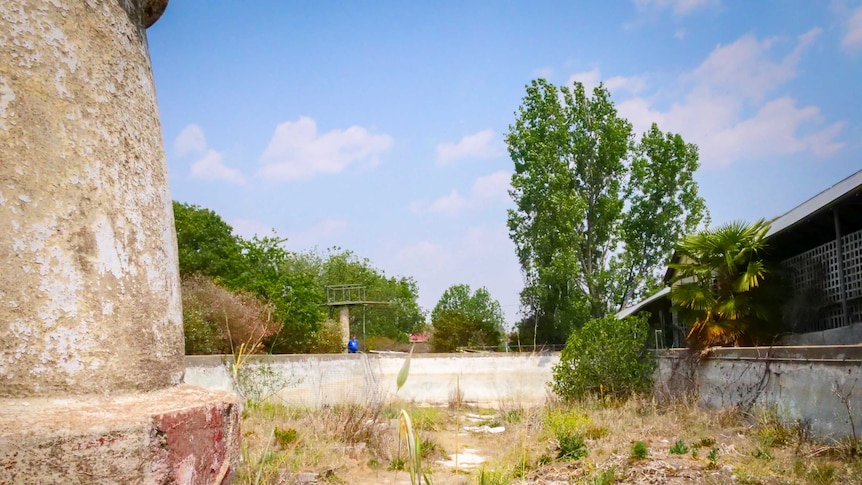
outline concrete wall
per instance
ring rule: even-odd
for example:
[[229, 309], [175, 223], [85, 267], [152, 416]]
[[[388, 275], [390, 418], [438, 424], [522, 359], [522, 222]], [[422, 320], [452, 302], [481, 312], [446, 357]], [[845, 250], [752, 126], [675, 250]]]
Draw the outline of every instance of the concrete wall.
[[699, 363], [683, 350], [670, 350], [662, 354], [656, 374], [656, 387], [659, 392], [668, 395], [678, 395], [682, 393], [697, 393], [704, 405], [714, 408], [731, 406], [774, 405], [780, 416], [789, 421], [800, 420], [809, 426], [813, 436], [823, 439], [838, 439], [852, 434], [848, 410], [840, 396], [846, 397], [855, 423], [857, 437], [862, 434], [862, 346], [847, 346], [735, 348], [714, 349]]
[[792, 334], [781, 337], [780, 345], [787, 346], [808, 346], [837, 345], [853, 345], [862, 344], [862, 323], [858, 323], [847, 326], [821, 331], [811, 332], [800, 334]]
[[[396, 391], [396, 378], [406, 356], [402, 354], [346, 354], [254, 356], [243, 369], [239, 380], [246, 391], [265, 397], [270, 394], [290, 404], [312, 406], [347, 402], [362, 403], [379, 399], [412, 401], [430, 404], [445, 404], [455, 396], [456, 388], [460, 386], [464, 402], [489, 406], [505, 404], [539, 405], [545, 402], [548, 392], [547, 384], [552, 380], [552, 368], [559, 360], [559, 354], [507, 354], [414, 354], [411, 360], [409, 377], [400, 391]], [[213, 389], [234, 390], [234, 381], [230, 373], [231, 356], [186, 356], [185, 383]]]

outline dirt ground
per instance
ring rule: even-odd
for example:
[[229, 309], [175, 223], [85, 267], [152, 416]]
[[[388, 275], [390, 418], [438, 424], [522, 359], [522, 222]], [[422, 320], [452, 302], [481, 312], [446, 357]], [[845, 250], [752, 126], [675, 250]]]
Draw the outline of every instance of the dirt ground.
[[588, 403], [577, 406], [548, 405], [542, 408], [477, 409], [468, 407], [432, 408], [393, 403], [385, 406], [339, 406], [317, 410], [301, 410], [270, 404], [249, 407], [243, 423], [243, 463], [236, 481], [240, 483], [312, 484], [317, 483], [370, 484], [411, 484], [409, 466], [405, 444], [399, 452], [399, 410], [407, 409], [424, 449], [422, 465], [434, 484], [698, 484], [862, 484], [862, 465], [847, 443], [820, 443], [810, 440], [800, 424], [781, 423], [773, 410], [749, 410], [706, 411], [689, 402], [661, 404], [644, 399], [633, 399], [623, 403]]

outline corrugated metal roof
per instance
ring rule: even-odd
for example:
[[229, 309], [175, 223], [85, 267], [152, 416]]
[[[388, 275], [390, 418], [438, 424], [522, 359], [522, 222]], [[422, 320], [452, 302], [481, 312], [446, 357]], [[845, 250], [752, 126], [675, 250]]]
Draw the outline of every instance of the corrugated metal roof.
[[769, 231], [767, 234], [767, 238], [788, 229], [806, 218], [823, 209], [862, 186], [862, 169], [854, 174], [837, 183], [825, 190], [781, 216], [773, 222]]
[[669, 294], [670, 290], [670, 287], [664, 287], [664, 288], [643, 300], [639, 301], [639, 302], [616, 313], [616, 318], [621, 319], [631, 315], [650, 303], [659, 299]]

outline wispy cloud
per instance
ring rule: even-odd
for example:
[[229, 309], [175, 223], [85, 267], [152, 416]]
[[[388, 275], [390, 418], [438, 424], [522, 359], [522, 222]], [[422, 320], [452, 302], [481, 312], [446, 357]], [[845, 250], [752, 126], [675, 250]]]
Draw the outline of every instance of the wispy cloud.
[[335, 218], [325, 218], [311, 226], [292, 234], [288, 234], [288, 246], [295, 249], [307, 249], [332, 245], [336, 238], [347, 232], [349, 225], [347, 220]]
[[721, 0], [634, 0], [637, 7], [641, 9], [651, 8], [662, 9], [670, 9], [674, 15], [682, 16], [690, 14], [699, 9], [721, 5]]
[[334, 174], [342, 172], [351, 164], [364, 162], [371, 166], [379, 164], [379, 157], [391, 148], [393, 141], [391, 136], [384, 134], [375, 134], [362, 127], [354, 126], [344, 129], [335, 129], [322, 134], [318, 133], [316, 122], [308, 117], [302, 117], [295, 121], [289, 121], [278, 125], [267, 147], [261, 157], [262, 166], [258, 172], [260, 176], [279, 181], [309, 179], [319, 174]]
[[221, 180], [244, 185], [246, 181], [239, 170], [227, 167], [223, 162], [221, 154], [213, 149], [209, 149], [204, 155], [192, 164], [190, 173], [191, 177], [204, 180]]
[[600, 68], [594, 68], [591, 70], [572, 74], [567, 81], [567, 85], [572, 86], [575, 82], [579, 82], [584, 85], [585, 92], [589, 93], [602, 82], [611, 94], [617, 94], [621, 92], [632, 94], [636, 94], [642, 91], [645, 86], [645, 78], [638, 76], [627, 77], [623, 76], [616, 76], [606, 79], [602, 79]]
[[796, 78], [799, 62], [806, 50], [820, 35], [821, 29], [814, 29], [796, 38], [792, 48], [782, 56], [779, 52], [789, 41], [778, 39], [759, 39], [752, 35], [746, 35], [727, 45], [718, 45], [701, 64], [681, 77], [679, 84], [668, 88], [683, 93], [682, 100], [660, 108], [655, 101], [660, 93], [652, 93], [650, 97], [642, 96], [618, 97], [617, 107], [621, 114], [631, 121], [639, 133], [645, 131], [655, 121], [663, 130], [681, 133], [689, 141], [699, 145], [703, 166], [719, 167], [745, 160], [753, 160], [808, 152], [816, 156], [830, 156], [844, 145], [839, 139], [844, 127], [842, 121], [827, 124], [818, 106], [802, 106], [789, 95], [775, 96], [781, 86]]
[[492, 130], [488, 129], [473, 134], [465, 136], [455, 143], [443, 143], [437, 146], [437, 163], [441, 165], [448, 164], [463, 159], [484, 159], [497, 157], [502, 155], [503, 153], [501, 140], [497, 138]]
[[853, 11], [846, 22], [846, 32], [842, 40], [842, 45], [845, 50], [850, 51], [857, 51], [862, 49], [862, 5], [861, 5]]
[[193, 123], [186, 126], [175, 139], [173, 146], [175, 156], [182, 158], [194, 155], [195, 159], [190, 168], [190, 177], [203, 180], [220, 180], [243, 185], [246, 181], [239, 169], [230, 168], [224, 163], [223, 156], [220, 152], [208, 147], [203, 129], [198, 125]]
[[205, 152], [207, 147], [205, 136], [203, 130], [199, 125], [193, 123], [188, 125], [179, 133], [174, 142], [174, 153], [180, 157], [190, 154], [201, 154]]
[[463, 196], [455, 189], [448, 194], [438, 198], [429, 203], [418, 201], [412, 204], [413, 211], [419, 213], [424, 212], [451, 215], [457, 215], [467, 210], [480, 208], [492, 202], [507, 199], [510, 186], [511, 174], [506, 171], [500, 171], [487, 175], [478, 177], [473, 184], [469, 193]]
[[494, 225], [483, 225], [471, 227], [459, 236], [448, 240], [426, 239], [404, 247], [394, 252], [388, 265], [396, 269], [399, 273], [412, 275], [422, 282], [419, 303], [426, 309], [432, 309], [443, 292], [452, 284], [469, 284], [475, 290], [485, 285], [492, 297], [500, 301], [508, 323], [513, 324], [518, 318], [518, 295], [523, 285], [513, 244], [509, 238], [505, 224]]

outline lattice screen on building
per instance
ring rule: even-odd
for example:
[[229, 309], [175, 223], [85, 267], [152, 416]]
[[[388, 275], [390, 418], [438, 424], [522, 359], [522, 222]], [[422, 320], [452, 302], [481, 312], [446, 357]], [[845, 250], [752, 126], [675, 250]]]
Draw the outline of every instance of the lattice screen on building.
[[[797, 304], [808, 307], [799, 310], [816, 310], [816, 317], [795, 329], [798, 332], [823, 330], [840, 327], [845, 324], [842, 313], [837, 248], [836, 242], [832, 241], [783, 261], [781, 265], [787, 270]], [[845, 290], [848, 306], [850, 323], [862, 322], [862, 302], [848, 300], [855, 300], [862, 296], [862, 230], [842, 236]]]

